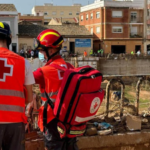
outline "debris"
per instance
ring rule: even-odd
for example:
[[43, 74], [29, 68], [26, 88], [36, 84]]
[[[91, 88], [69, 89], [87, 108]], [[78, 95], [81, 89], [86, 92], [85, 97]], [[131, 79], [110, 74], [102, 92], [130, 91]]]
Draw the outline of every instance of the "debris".
[[112, 126], [108, 123], [104, 122], [98, 124], [100, 125], [102, 130], [105, 130], [109, 128], [110, 128], [114, 127]]
[[142, 118], [142, 124], [147, 124], [148, 123], [148, 119], [144, 118], [143, 120]]
[[127, 114], [126, 119], [127, 128], [131, 131], [141, 130], [141, 122], [142, 122], [140, 117], [136, 116], [128, 115]]
[[115, 122], [121, 122], [121, 120], [120, 116], [117, 116], [113, 118], [117, 121]]
[[112, 133], [112, 129], [107, 129], [109, 130], [105, 130], [97, 131], [98, 136], [99, 135], [107, 135]]
[[144, 117], [146, 117], [150, 115], [150, 112], [148, 111], [146, 111], [144, 110], [141, 115]]
[[95, 135], [97, 135], [97, 128], [95, 127], [93, 127], [86, 130], [86, 135], [90, 136]]

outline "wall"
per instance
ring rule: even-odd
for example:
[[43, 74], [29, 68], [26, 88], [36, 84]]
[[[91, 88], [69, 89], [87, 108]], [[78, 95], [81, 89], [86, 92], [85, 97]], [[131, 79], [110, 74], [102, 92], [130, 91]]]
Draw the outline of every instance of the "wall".
[[20, 51], [21, 50], [23, 45], [27, 45], [27, 47], [31, 47], [33, 50], [33, 41], [34, 43], [33, 38], [29, 38], [25, 37], [27, 38], [18, 38], [19, 50]]
[[[86, 48], [82, 47], [75, 47], [75, 53], [79, 52], [80, 54], [84, 54], [83, 53], [85, 49], [89, 55], [91, 49], [93, 49], [93, 39], [91, 38], [90, 37], [91, 41], [91, 47], [86, 47], [88, 48], [84, 47]], [[75, 42], [75, 39], [75, 38], [67, 38], [66, 37], [67, 41], [63, 43], [63, 46], [67, 46], [67, 50], [69, 50], [70, 46], [70, 42]], [[83, 39], [90, 39], [88, 38], [82, 38]], [[76, 39], [81, 39], [79, 38], [77, 38]]]
[[103, 136], [96, 136], [82, 137], [78, 138], [78, 145], [80, 150], [149, 150], [150, 148], [150, 132], [146, 131], [146, 132], [135, 132], [123, 134], [118, 134]]
[[[91, 28], [93, 28], [94, 39], [95, 38], [102, 38], [102, 29], [103, 31], [102, 26], [102, 24], [104, 17], [103, 18], [104, 10], [103, 8], [98, 8], [93, 10], [82, 12], [80, 14], [79, 21], [80, 25], [85, 25], [85, 26], [91, 33]], [[96, 18], [96, 12], [100, 12], [100, 18]], [[96, 30], [97, 27], [100, 27], [100, 33], [97, 33]], [[86, 15], [87, 13], [89, 17], [88, 16], [88, 20], [86, 20]], [[93, 19], [91, 19], [91, 13], [93, 13]], [[83, 16], [83, 21], [81, 21], [81, 16]]]
[[119, 76], [135, 76], [142, 75], [140, 76], [145, 75], [150, 75], [150, 68], [149, 70], [150, 59], [148, 58], [136, 59], [126, 58], [129, 60], [123, 59], [125, 60], [117, 60], [111, 59], [113, 60], [108, 60], [100, 59], [98, 63], [98, 70], [99, 70], [104, 74], [102, 75]]
[[[33, 38], [25, 37], [24, 38], [20, 38], [18, 39], [19, 41], [19, 50], [21, 50], [22, 46], [22, 44], [24, 44], [28, 46], [28, 47], [32, 47], [33, 49]], [[86, 48], [82, 47], [84, 48], [80, 47], [82, 48], [78, 47], [80, 48], [76, 47], [75, 48], [75, 54], [78, 50], [79, 53], [83, 53], [85, 49], [89, 55], [90, 50], [93, 49], [93, 40], [91, 37], [91, 47]], [[75, 42], [75, 38], [64, 38], [65, 42], [64, 41], [63, 46], [67, 46], [67, 50], [69, 50], [70, 46], [70, 42]], [[90, 38], [86, 38], [84, 39], [88, 39]], [[79, 39], [81, 38], [76, 38]]]
[[[122, 38], [120, 39], [129, 38], [129, 25], [115, 24], [116, 25], [111, 24], [107, 24], [106, 27], [106, 35], [105, 39], [109, 39], [109, 38], [113, 39], [111, 38], [115, 39], [119, 39]], [[113, 33], [112, 30], [113, 25], [114, 26], [121, 26], [123, 28], [123, 32], [121, 33]]]
[[119, 40], [117, 41], [104, 41], [102, 45], [103, 48], [105, 53], [111, 53], [111, 45], [125, 45], [126, 47], [126, 53], [131, 53], [131, 51], [135, 51], [135, 45], [141, 45], [141, 51], [143, 54], [144, 50], [144, 46], [142, 40], [137, 41], [139, 40], [125, 40], [121, 41]]

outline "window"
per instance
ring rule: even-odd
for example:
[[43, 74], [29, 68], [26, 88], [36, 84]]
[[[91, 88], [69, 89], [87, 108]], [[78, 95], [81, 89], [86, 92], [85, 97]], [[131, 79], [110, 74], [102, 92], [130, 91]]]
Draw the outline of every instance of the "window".
[[121, 18], [122, 16], [122, 11], [112, 11], [112, 17], [117, 18]]
[[96, 12], [96, 18], [100, 18], [100, 12]]
[[91, 19], [93, 19], [93, 13], [91, 13]]
[[81, 17], [81, 21], [83, 21], [83, 14]]
[[91, 28], [91, 34], [93, 34], [93, 28]]
[[100, 33], [100, 27], [96, 27], [96, 33]]
[[116, 27], [112, 27], [112, 33], [122, 33], [123, 32], [123, 28], [118, 26], [114, 26]]
[[52, 15], [56, 15], [56, 12], [52, 12]]
[[72, 15], [72, 12], [70, 12], [69, 15]]
[[44, 15], [48, 15], [48, 13], [46, 12], [44, 12]]
[[79, 15], [81, 13], [77, 12], [76, 15]]
[[131, 21], [136, 21], [137, 19], [137, 12], [131, 12]]
[[150, 35], [150, 30], [147, 30], [147, 35]]
[[88, 20], [88, 14], [86, 14], [86, 20]]
[[60, 12], [60, 15], [64, 15], [64, 12]]

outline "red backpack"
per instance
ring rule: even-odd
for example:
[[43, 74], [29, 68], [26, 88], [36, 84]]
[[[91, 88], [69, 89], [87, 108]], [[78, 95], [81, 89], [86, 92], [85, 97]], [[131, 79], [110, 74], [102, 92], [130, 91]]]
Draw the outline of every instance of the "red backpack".
[[88, 121], [94, 118], [103, 100], [104, 95], [104, 91], [100, 88], [102, 80], [102, 74], [97, 70], [89, 66], [85, 66], [77, 68], [71, 69], [67, 69], [55, 64], [51, 64], [51, 66], [55, 67], [57, 69], [64, 71], [64, 75], [61, 86], [58, 93], [55, 104], [54, 109], [54, 114], [59, 121], [58, 126], [58, 130], [60, 133], [61, 137], [65, 137], [66, 136], [72, 138], [74, 137], [83, 135], [85, 131], [87, 121]]

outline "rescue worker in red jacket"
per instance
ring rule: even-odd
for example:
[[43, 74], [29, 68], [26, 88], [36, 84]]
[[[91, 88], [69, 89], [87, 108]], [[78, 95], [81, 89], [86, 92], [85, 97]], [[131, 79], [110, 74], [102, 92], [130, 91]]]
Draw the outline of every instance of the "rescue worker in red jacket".
[[67, 68], [67, 64], [66, 63], [61, 57], [59, 54], [59, 52], [61, 49], [63, 41], [63, 37], [56, 31], [51, 29], [47, 29], [40, 33], [35, 41], [35, 48], [39, 50], [39, 59], [42, 61], [47, 61], [46, 65], [38, 69], [33, 73], [35, 78], [35, 82], [40, 85], [41, 97], [41, 98], [43, 102], [43, 106], [39, 109], [39, 113], [38, 124], [40, 129], [44, 132], [45, 138], [45, 149], [48, 150], [78, 150], [77, 146], [76, 145], [76, 140], [75, 138], [71, 139], [66, 139], [68, 138], [61, 139], [57, 129], [57, 125], [58, 121], [55, 117], [53, 113], [53, 109], [48, 104], [47, 113], [46, 125], [43, 125], [43, 115], [44, 105], [47, 100], [46, 93], [49, 98], [55, 103], [56, 97], [63, 78], [63, 72], [49, 65], [51, 64], [51, 63], [59, 65], [64, 67]]
[[[28, 122], [25, 116], [25, 102], [28, 103], [33, 100], [32, 99], [32, 84], [34, 84], [35, 83], [33, 75], [31, 68], [30, 63], [22, 57], [16, 54], [8, 49], [11, 43], [11, 33], [10, 28], [8, 24], [3, 22], [0, 22], [0, 149], [5, 150], [24, 150], [25, 148], [25, 128], [24, 123]], [[25, 87], [27, 93], [26, 102], [25, 100], [24, 91], [24, 87]]]

